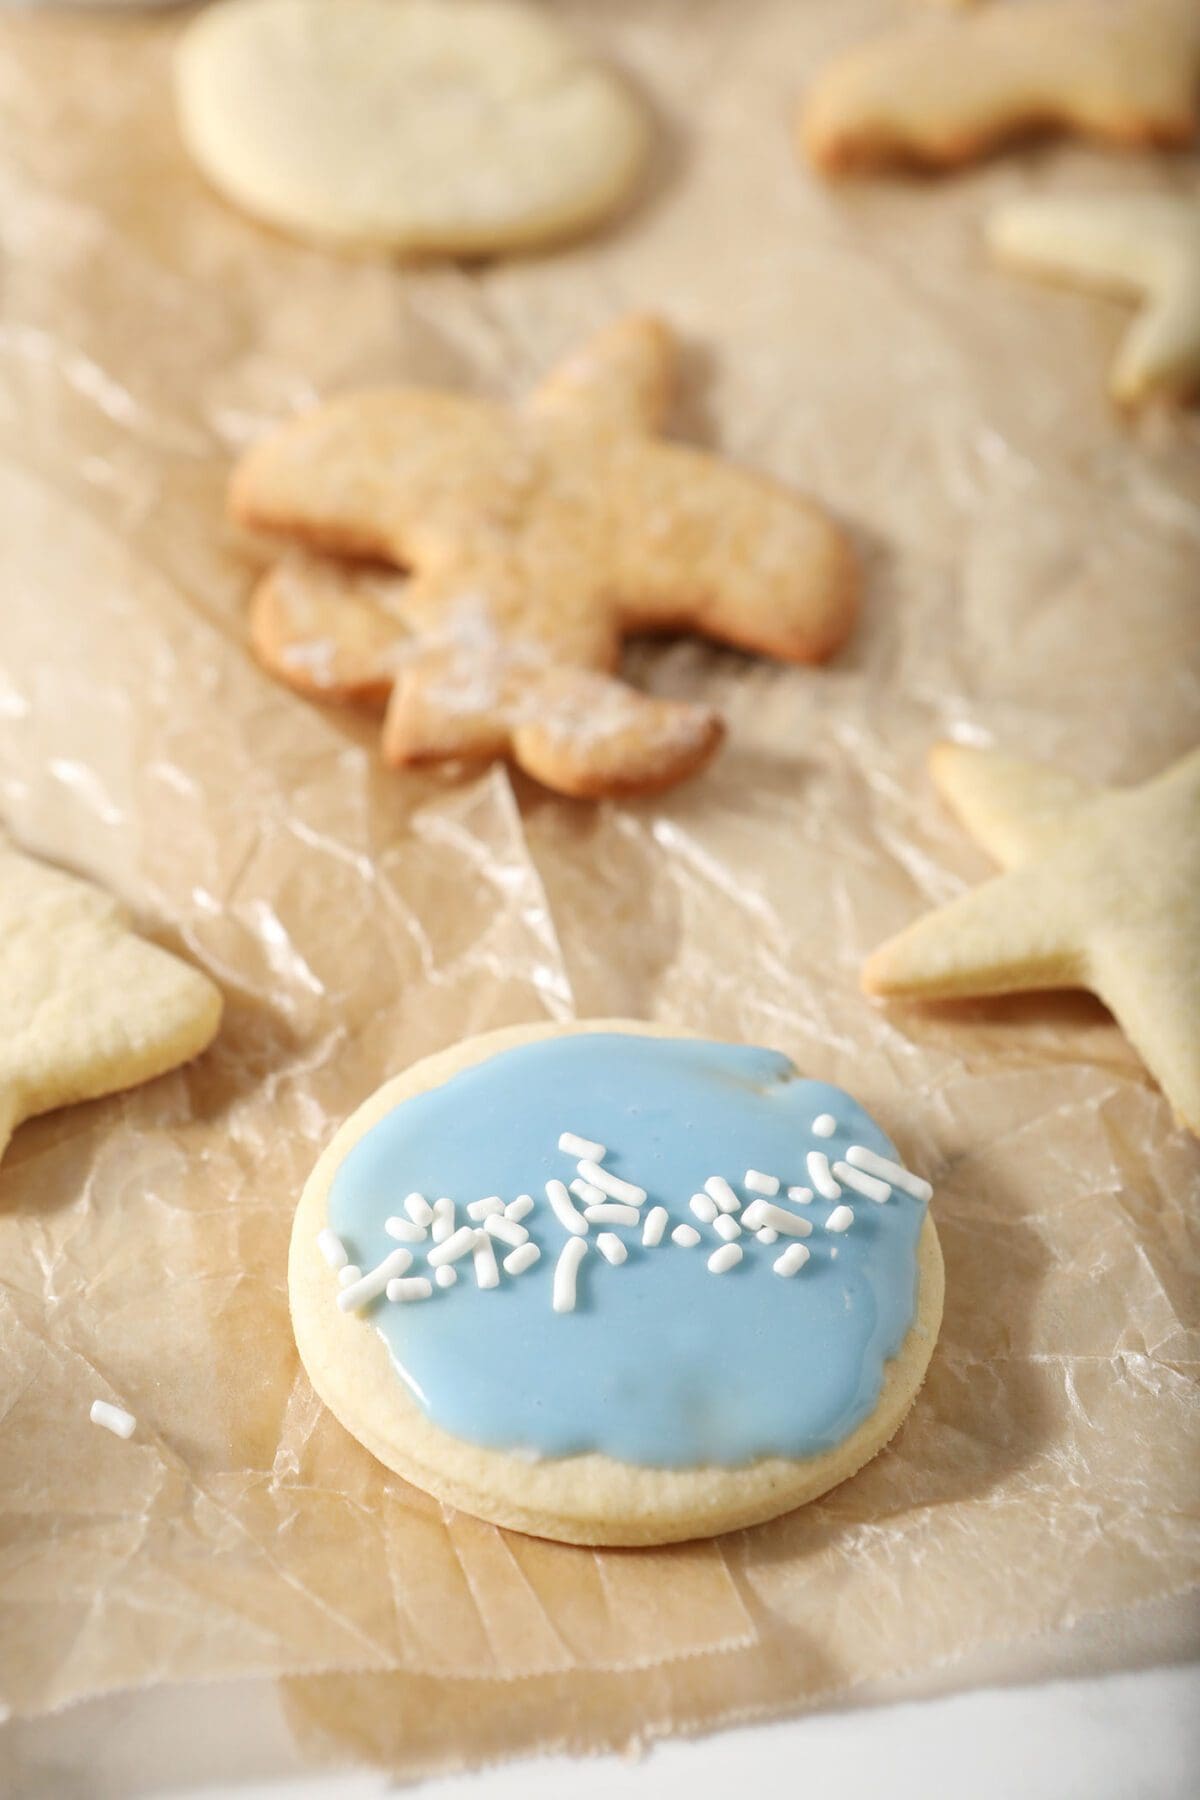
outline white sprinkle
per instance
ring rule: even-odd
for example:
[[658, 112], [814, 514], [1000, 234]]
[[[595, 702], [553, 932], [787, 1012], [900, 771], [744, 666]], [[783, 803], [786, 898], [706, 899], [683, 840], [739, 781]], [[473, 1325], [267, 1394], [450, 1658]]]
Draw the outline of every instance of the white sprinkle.
[[838, 1184], [831, 1176], [828, 1158], [824, 1152], [814, 1151], [808, 1153], [806, 1160], [809, 1177], [815, 1189], [823, 1198], [837, 1200], [840, 1196], [841, 1190]]
[[784, 1277], [794, 1276], [808, 1261], [811, 1253], [806, 1245], [794, 1244], [788, 1246], [774, 1262], [772, 1266], [775, 1273]]
[[576, 1306], [578, 1269], [587, 1251], [587, 1244], [581, 1236], [575, 1235], [568, 1240], [559, 1255], [554, 1272], [552, 1298], [553, 1310], [558, 1313], [573, 1312]]
[[337, 1296], [337, 1305], [343, 1312], [354, 1310], [381, 1295], [392, 1278], [404, 1275], [412, 1262], [412, 1254], [401, 1247], [387, 1255], [380, 1264], [340, 1291]]
[[694, 1247], [699, 1241], [699, 1232], [693, 1227], [683, 1222], [674, 1228], [671, 1233], [672, 1241], [682, 1247]]
[[556, 1217], [566, 1230], [575, 1235], [580, 1236], [586, 1235], [588, 1228], [586, 1220], [576, 1209], [572, 1203], [566, 1188], [560, 1180], [552, 1179], [545, 1183], [546, 1196]]
[[903, 1190], [919, 1201], [928, 1203], [934, 1190], [929, 1182], [909, 1171], [901, 1165], [874, 1152], [863, 1146], [851, 1145], [846, 1154], [846, 1162], [856, 1169], [862, 1170]]
[[837, 1260], [838, 1254], [838, 1247], [833, 1247], [829, 1252], [831, 1261]]
[[97, 1400], [92, 1403], [89, 1416], [92, 1423], [100, 1426], [127, 1441], [136, 1429], [137, 1421], [135, 1416], [123, 1409], [102, 1400]]
[[597, 1235], [596, 1244], [600, 1252], [611, 1265], [618, 1266], [627, 1259], [627, 1249], [625, 1243], [612, 1232], [602, 1232]]
[[797, 1216], [770, 1202], [761, 1199], [750, 1203], [743, 1215], [742, 1223], [747, 1229], [756, 1230], [762, 1227], [770, 1228], [781, 1234], [794, 1237], [806, 1237], [812, 1233], [812, 1224], [808, 1219]]
[[587, 1181], [600, 1188], [614, 1200], [639, 1207], [647, 1198], [646, 1190], [622, 1179], [603, 1169], [594, 1160], [584, 1159], [578, 1163], [578, 1174]]
[[726, 1243], [712, 1253], [707, 1260], [707, 1267], [713, 1274], [722, 1274], [733, 1268], [742, 1260], [743, 1252], [741, 1245], [731, 1243]]
[[429, 1266], [435, 1268], [451, 1263], [472, 1252], [475, 1248], [476, 1230], [470, 1226], [463, 1226], [454, 1231], [452, 1235], [429, 1251], [426, 1260]]
[[786, 1191], [789, 1200], [797, 1204], [809, 1204], [813, 1198], [813, 1192], [811, 1188], [804, 1186], [789, 1186]]
[[689, 1202], [690, 1211], [704, 1223], [711, 1223], [718, 1217], [718, 1209], [715, 1201], [707, 1194], [697, 1194], [692, 1196]]
[[466, 1209], [469, 1217], [477, 1222], [481, 1223], [489, 1217], [504, 1211], [504, 1204], [499, 1196], [489, 1196], [475, 1201], [469, 1204]]
[[385, 1220], [384, 1228], [388, 1235], [400, 1242], [413, 1244], [424, 1242], [427, 1236], [427, 1231], [409, 1220], [398, 1216], [392, 1216]]
[[506, 1272], [515, 1276], [524, 1272], [539, 1260], [541, 1253], [539, 1247], [530, 1241], [511, 1251], [503, 1260], [503, 1266]]
[[825, 1222], [825, 1230], [834, 1233], [842, 1233], [849, 1229], [854, 1220], [854, 1213], [848, 1205], [842, 1204], [834, 1209]]
[[840, 1182], [877, 1203], [884, 1203], [889, 1199], [891, 1191], [889, 1184], [869, 1174], [860, 1171], [843, 1161], [833, 1164], [833, 1171]]
[[456, 1210], [454, 1201], [445, 1196], [436, 1200], [433, 1205], [433, 1215], [432, 1236], [435, 1243], [439, 1244], [448, 1241], [452, 1236], [456, 1228]]
[[728, 1242], [740, 1237], [743, 1228], [732, 1215], [722, 1214], [717, 1216], [714, 1223], [714, 1229], [718, 1236]]
[[389, 1302], [404, 1303], [431, 1298], [433, 1290], [431, 1282], [423, 1276], [410, 1278], [394, 1278], [387, 1283], [386, 1296]]
[[337, 1278], [339, 1287], [345, 1287], [361, 1278], [362, 1270], [358, 1265], [348, 1264], [338, 1272]]
[[727, 1181], [722, 1176], [711, 1176], [704, 1181], [704, 1189], [716, 1203], [720, 1211], [729, 1213], [739, 1211], [742, 1203]]
[[488, 1215], [483, 1224], [486, 1232], [513, 1248], [520, 1247], [528, 1240], [529, 1234], [524, 1226], [507, 1218], [504, 1213]]
[[414, 1192], [405, 1197], [404, 1210], [415, 1224], [428, 1228], [433, 1222], [433, 1210], [426, 1199], [420, 1193]]
[[649, 1247], [660, 1245], [668, 1219], [667, 1209], [661, 1206], [655, 1206], [650, 1210], [645, 1219], [642, 1236], [642, 1245]]
[[558, 1148], [565, 1153], [578, 1159], [590, 1160], [597, 1163], [602, 1161], [607, 1153], [606, 1146], [598, 1142], [584, 1138], [565, 1130], [558, 1139]]
[[342, 1241], [331, 1229], [327, 1228], [319, 1232], [316, 1241], [320, 1253], [331, 1270], [338, 1271], [347, 1265], [349, 1258]]
[[480, 1289], [490, 1289], [498, 1286], [500, 1278], [493, 1243], [486, 1231], [475, 1232], [475, 1243], [473, 1253], [473, 1267], [476, 1283]]
[[755, 1234], [758, 1242], [768, 1245], [774, 1244], [778, 1238], [778, 1232], [774, 1229], [770, 1227], [764, 1227], [757, 1230]]
[[595, 1205], [601, 1203], [605, 1200], [605, 1191], [580, 1177], [576, 1177], [569, 1183], [569, 1191], [586, 1205]]
[[640, 1215], [636, 1207], [614, 1203], [604, 1203], [586, 1207], [585, 1217], [589, 1224], [636, 1225], [640, 1222]]
[[516, 1222], [522, 1222], [534, 1208], [533, 1198], [528, 1194], [521, 1194], [504, 1208], [506, 1218]]
[[823, 1138], [831, 1137], [836, 1132], [836, 1121], [832, 1114], [823, 1113], [813, 1120], [811, 1129], [816, 1136]]
[[743, 1178], [743, 1186], [753, 1192], [771, 1197], [778, 1194], [780, 1187], [779, 1178], [754, 1169], [747, 1169]]
[[452, 1266], [443, 1264], [435, 1268], [434, 1278], [438, 1288], [447, 1289], [457, 1284], [458, 1276], [456, 1269]]

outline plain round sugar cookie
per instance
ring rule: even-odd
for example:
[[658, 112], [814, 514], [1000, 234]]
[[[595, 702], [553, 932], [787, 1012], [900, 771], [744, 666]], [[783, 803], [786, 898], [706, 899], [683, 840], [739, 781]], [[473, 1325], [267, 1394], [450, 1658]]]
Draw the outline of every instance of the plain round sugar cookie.
[[200, 12], [181, 38], [176, 66], [177, 107], [185, 143], [212, 184], [249, 213], [289, 233], [348, 248], [479, 254], [538, 243], [588, 227], [612, 211], [629, 192], [644, 162], [649, 133], [643, 109], [615, 74], [594, 60], [546, 14], [506, 0], [227, 0]]
[[[784, 1058], [644, 1024], [620, 1020], [514, 1028], [485, 1034], [420, 1062], [384, 1085], [346, 1122], [317, 1163], [297, 1208], [289, 1260], [290, 1306], [300, 1356], [318, 1394], [350, 1432], [387, 1466], [435, 1497], [503, 1527], [582, 1545], [647, 1545], [683, 1540], [758, 1523], [805, 1503], [853, 1475], [890, 1440], [913, 1403], [933, 1352], [942, 1314], [944, 1268], [924, 1182], [827, 1134], [826, 1098], [838, 1111], [841, 1131], [854, 1103], [838, 1090], [802, 1081]], [[792, 1171], [739, 1170], [742, 1231], [703, 1196], [671, 1196], [669, 1223], [648, 1217], [667, 1187], [654, 1163], [636, 1227], [607, 1214], [589, 1227], [563, 1228], [566, 1207], [597, 1212], [573, 1159], [587, 1151], [586, 1134], [603, 1116], [597, 1084], [578, 1084], [578, 1057], [604, 1052], [619, 1066], [650, 1053], [642, 1039], [673, 1039], [669, 1057], [735, 1056], [739, 1069], [768, 1067], [765, 1107], [777, 1107], [780, 1081], [805, 1089], [804, 1130], [785, 1127], [801, 1172], [811, 1140], [819, 1157], [863, 1157], [836, 1208], [799, 1186], [771, 1188]], [[746, 1370], [742, 1393], [759, 1395], [777, 1419], [839, 1362], [824, 1339], [857, 1309], [854, 1330], [875, 1328], [877, 1292], [859, 1306], [852, 1246], [867, 1260], [897, 1236], [903, 1319], [894, 1349], [859, 1395], [869, 1409], [846, 1435], [817, 1453], [681, 1464], [668, 1426], [662, 1453], [635, 1460], [598, 1451], [546, 1453], [549, 1414], [578, 1414], [583, 1432], [597, 1403], [619, 1440], [630, 1422], [603, 1413], [661, 1399], [684, 1433], [719, 1430], [712, 1413]], [[534, 1440], [506, 1447], [507, 1424], [465, 1435], [433, 1421], [439, 1398], [424, 1366], [404, 1352], [404, 1378], [383, 1324], [462, 1354], [443, 1413], [459, 1422], [475, 1406], [520, 1400]], [[500, 1202], [457, 1178], [456, 1212], [441, 1232], [423, 1208], [448, 1206], [433, 1176], [453, 1142], [476, 1145], [520, 1228], [492, 1239], [486, 1217]], [[538, 1169], [529, 1160], [528, 1196], [509, 1196], [501, 1144], [519, 1139], [522, 1095], [563, 1125]], [[387, 1133], [445, 1100], [452, 1083], [456, 1129], [434, 1131], [426, 1159], [398, 1157]], [[402, 1285], [359, 1309], [337, 1301], [359, 1272], [341, 1266], [348, 1255], [369, 1271], [394, 1260]], [[653, 1133], [695, 1144], [696, 1118], [672, 1134], [685, 1109], [658, 1109], [643, 1082], [625, 1114]], [[482, 1262], [469, 1249], [452, 1262], [454, 1284], [428, 1259], [450, 1229], [478, 1232]], [[558, 1310], [559, 1266], [569, 1240], [582, 1267], [579, 1311], [565, 1318]], [[354, 1169], [377, 1217], [375, 1235], [346, 1228], [347, 1170]], [[814, 1353], [804, 1357], [777, 1326], [808, 1311], [824, 1320]], [[567, 1183], [550, 1216], [539, 1176], [557, 1155]], [[617, 1130], [604, 1145], [606, 1178], [618, 1169], [636, 1181], [635, 1158], [623, 1160]], [[771, 1225], [786, 1210], [795, 1234], [757, 1240], [751, 1206]], [[542, 1254], [525, 1269], [518, 1236], [539, 1227]], [[700, 1370], [669, 1368], [673, 1341], [684, 1358], [702, 1344]], [[785, 1250], [801, 1266], [794, 1279], [781, 1279], [776, 1264]], [[662, 1292], [636, 1299], [637, 1271]], [[486, 1084], [504, 1066], [508, 1088], [496, 1093]], [[888, 1190], [868, 1169], [909, 1184]], [[620, 1212], [622, 1195], [609, 1192], [599, 1202]], [[410, 1173], [424, 1182], [421, 1194], [406, 1191]], [[680, 1279], [697, 1299], [680, 1306]], [[735, 1443], [744, 1420], [725, 1418]]]

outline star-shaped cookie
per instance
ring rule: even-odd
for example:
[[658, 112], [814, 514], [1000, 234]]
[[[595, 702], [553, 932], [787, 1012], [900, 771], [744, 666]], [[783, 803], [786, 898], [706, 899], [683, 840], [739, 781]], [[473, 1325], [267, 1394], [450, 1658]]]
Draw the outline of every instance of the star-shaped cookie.
[[894, 29], [841, 54], [822, 70], [806, 98], [799, 124], [800, 144], [814, 165], [829, 174], [901, 163], [947, 168], [968, 162], [1029, 131], [1056, 128], [1120, 146], [1186, 145], [1197, 128], [1197, 84], [1200, 79], [1200, 9], [1195, 0], [1042, 0], [1036, 4], [992, 4], [969, 10], [918, 13]]
[[340, 398], [284, 427], [245, 455], [231, 482], [231, 510], [241, 524], [283, 533], [327, 557], [376, 558], [410, 573], [384, 604], [347, 565], [294, 560], [263, 583], [253, 606], [251, 641], [268, 668], [302, 691], [374, 697], [390, 688], [383, 753], [394, 764], [506, 755], [550, 788], [586, 796], [653, 790], [675, 782], [708, 760], [722, 733], [710, 709], [643, 696], [612, 677], [627, 633], [692, 631], [739, 648], [798, 662], [822, 660], [848, 635], [856, 609], [856, 563], [845, 536], [823, 512], [784, 487], [657, 435], [668, 400], [674, 361], [672, 336], [658, 320], [635, 314], [602, 332], [554, 370], [524, 405], [506, 406], [456, 394], [406, 389], [375, 391]]
[[998, 209], [987, 222], [988, 245], [1000, 262], [1017, 268], [1139, 298], [1143, 302], [1137, 319], [1128, 331], [1111, 371], [1110, 390], [1118, 402], [1135, 403], [1157, 392], [1183, 399], [1200, 384], [1200, 194], [1132, 194], [1105, 196], [1041, 196], [1019, 199]]
[[128, 930], [114, 901], [98, 888], [17, 852], [0, 834], [0, 1155], [20, 1121], [71, 1102], [94, 1099], [150, 1079], [201, 1053], [216, 1035], [222, 1008], [220, 992], [201, 972]]
[[875, 952], [863, 968], [863, 986], [871, 994], [917, 999], [984, 996], [1047, 988], [1088, 987], [1105, 1001], [1162, 1087], [1180, 1120], [1200, 1135], [1200, 748], [1138, 789], [1098, 790], [1055, 770], [989, 751], [943, 743], [930, 755], [934, 783], [964, 824], [1006, 871], [910, 926]]

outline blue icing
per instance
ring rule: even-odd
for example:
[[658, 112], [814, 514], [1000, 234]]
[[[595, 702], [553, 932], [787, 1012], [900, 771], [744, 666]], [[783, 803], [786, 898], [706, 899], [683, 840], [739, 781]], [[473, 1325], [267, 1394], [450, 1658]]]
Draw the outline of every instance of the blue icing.
[[[894, 1147], [854, 1100], [837, 1088], [799, 1077], [786, 1057], [768, 1050], [697, 1041], [598, 1033], [544, 1039], [500, 1053], [394, 1108], [344, 1157], [329, 1191], [329, 1223], [359, 1267], [372, 1268], [396, 1247], [383, 1228], [410, 1191], [455, 1199], [461, 1226], [468, 1201], [530, 1192], [537, 1203], [523, 1223], [543, 1254], [532, 1269], [485, 1292], [475, 1287], [470, 1257], [458, 1263], [459, 1284], [420, 1303], [374, 1302], [366, 1315], [384, 1336], [403, 1380], [436, 1425], [472, 1443], [547, 1456], [596, 1451], [642, 1466], [738, 1465], [766, 1455], [808, 1456], [836, 1446], [872, 1411], [880, 1392], [884, 1361], [898, 1350], [913, 1319], [923, 1205], [897, 1188], [883, 1205], [846, 1190], [856, 1220], [836, 1237], [821, 1229], [835, 1202], [788, 1203], [786, 1185], [809, 1185], [805, 1154], [815, 1148], [837, 1161], [854, 1142], [896, 1160]], [[640, 1228], [617, 1228], [630, 1253], [623, 1266], [610, 1266], [595, 1249], [595, 1227], [579, 1275], [576, 1311], [557, 1315], [550, 1306], [554, 1266], [567, 1235], [545, 1200], [544, 1182], [575, 1177], [574, 1160], [556, 1147], [564, 1129], [607, 1145], [606, 1169], [649, 1190], [642, 1216], [656, 1203], [671, 1216], [662, 1245], [643, 1249]], [[745, 1232], [741, 1265], [717, 1276], [705, 1264], [721, 1240], [689, 1212], [688, 1201], [710, 1175], [722, 1174], [749, 1203], [741, 1178], [750, 1167], [781, 1177], [776, 1203], [811, 1220], [810, 1262], [791, 1280], [773, 1274], [772, 1263], [793, 1238], [765, 1246]], [[689, 1250], [670, 1242], [670, 1228], [685, 1221], [699, 1228], [702, 1242]], [[831, 1139], [813, 1137], [812, 1120], [827, 1111], [838, 1123]], [[425, 1272], [417, 1246], [411, 1276]]]

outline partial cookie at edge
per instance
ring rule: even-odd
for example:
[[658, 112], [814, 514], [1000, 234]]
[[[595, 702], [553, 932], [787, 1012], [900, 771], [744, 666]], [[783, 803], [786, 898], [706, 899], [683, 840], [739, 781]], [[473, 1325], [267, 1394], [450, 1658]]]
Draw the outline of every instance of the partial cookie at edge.
[[475, 254], [516, 249], [578, 233], [606, 218], [631, 193], [645, 163], [650, 133], [644, 109], [625, 83], [544, 12], [506, 0], [458, 0], [450, 7], [412, 0], [229, 0], [201, 11], [183, 32], [176, 58], [176, 95], [182, 134], [194, 159], [213, 185], [250, 214], [282, 230], [342, 249]]

